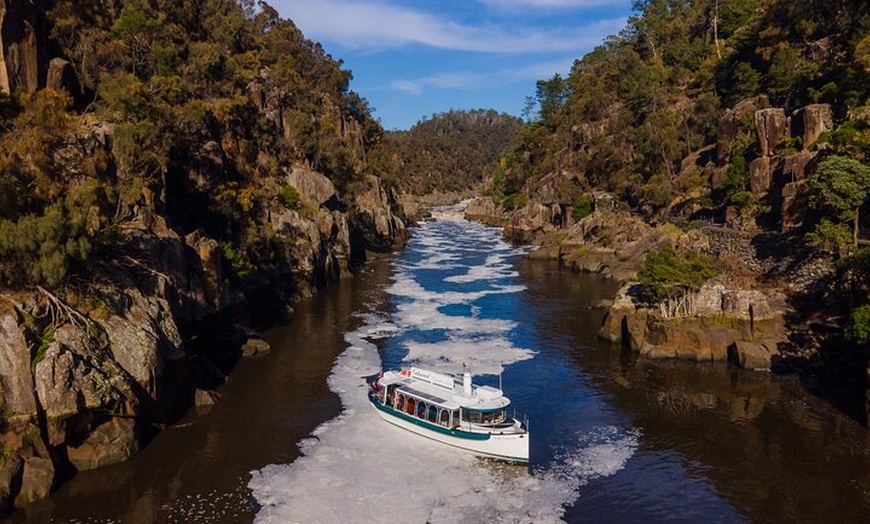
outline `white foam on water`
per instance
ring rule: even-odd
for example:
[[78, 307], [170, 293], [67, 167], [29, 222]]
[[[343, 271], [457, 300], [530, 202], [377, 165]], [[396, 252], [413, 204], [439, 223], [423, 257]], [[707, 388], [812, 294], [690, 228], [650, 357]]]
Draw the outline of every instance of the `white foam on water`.
[[[529, 474], [525, 468], [489, 462], [384, 423], [368, 401], [365, 378], [381, 369], [380, 355], [372, 340], [392, 336], [400, 338], [408, 350], [406, 361], [446, 373], [460, 372], [462, 363], [469, 365], [474, 374], [496, 374], [511, 363], [535, 357], [532, 350], [516, 347], [508, 337], [517, 324], [510, 320], [480, 318], [481, 306], [473, 302], [489, 295], [522, 292], [523, 286], [494, 282], [514, 275], [505, 258], [517, 252], [501, 241], [497, 230], [469, 223], [448, 213], [450, 224], [463, 226], [446, 234], [437, 222], [418, 227], [419, 244], [430, 257], [440, 251], [443, 261], [460, 261], [454, 254], [487, 245], [491, 254], [480, 267], [471, 267], [453, 283], [490, 281], [486, 290], [433, 292], [416, 281], [411, 266], [399, 266], [387, 291], [398, 301], [390, 316], [364, 315], [362, 327], [344, 336], [349, 348], [338, 357], [329, 379], [329, 388], [339, 395], [344, 408], [340, 416], [319, 426], [310, 437], [299, 444], [302, 455], [291, 464], [271, 465], [253, 473], [249, 485], [260, 507], [255, 522], [266, 524], [278, 523], [415, 522], [452, 523], [481, 522], [547, 523], [561, 521], [565, 507], [576, 501], [581, 487], [595, 478], [611, 475], [621, 469], [637, 447], [637, 435], [620, 433], [616, 428], [602, 428], [577, 438], [577, 443], [558, 453], [556, 461]], [[443, 340], [424, 342], [401, 338], [408, 333], [422, 333], [435, 329], [445, 330]], [[470, 305], [471, 316], [455, 316], [442, 313], [439, 308], [453, 305]], [[462, 237], [451, 243], [447, 234]]]
[[614, 474], [621, 469], [637, 447], [637, 435], [621, 435], [616, 428], [605, 428], [592, 435], [578, 436], [578, 449], [560, 454], [554, 463], [529, 474], [523, 468], [490, 463], [384, 423], [368, 403], [364, 377], [379, 370], [380, 362], [376, 347], [366, 340], [370, 325], [346, 336], [351, 346], [338, 359], [329, 380], [330, 388], [340, 395], [345, 410], [340, 416], [318, 427], [312, 437], [299, 444], [303, 455], [290, 465], [271, 465], [253, 473], [249, 486], [261, 507], [254, 522], [262, 524], [295, 523], [317, 524], [355, 522], [378, 523], [401, 522], [465, 523], [470, 522], [512, 522], [535, 523], [560, 522], [565, 508], [577, 499], [580, 488], [593, 479]]

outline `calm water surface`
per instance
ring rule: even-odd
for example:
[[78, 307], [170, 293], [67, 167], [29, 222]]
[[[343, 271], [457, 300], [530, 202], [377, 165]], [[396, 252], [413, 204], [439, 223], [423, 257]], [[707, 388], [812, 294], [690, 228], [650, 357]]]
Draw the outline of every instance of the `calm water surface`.
[[[414, 522], [543, 522], [561, 519], [572, 522], [870, 522], [870, 433], [852, 420], [805, 392], [793, 379], [732, 370], [720, 365], [640, 361], [595, 339], [603, 314], [589, 304], [613, 296], [614, 286], [595, 277], [562, 270], [554, 263], [526, 260], [520, 251], [502, 243], [498, 230], [450, 219], [419, 227], [408, 248], [392, 260], [371, 265], [360, 278], [342, 283], [300, 306], [290, 321], [267, 332], [273, 353], [241, 362], [221, 392], [221, 401], [207, 413], [192, 413], [181, 424], [165, 431], [130, 462], [78, 475], [46, 502], [12, 516], [11, 522], [359, 522], [395, 522], [383, 509], [389, 500]], [[518, 410], [531, 416], [532, 445], [530, 470], [459, 457], [380, 421], [356, 401], [360, 373], [373, 365], [396, 366], [409, 361], [458, 373], [467, 362], [483, 382], [495, 385], [500, 367], [504, 389]], [[385, 493], [391, 481], [409, 485], [414, 493], [392, 500]]]

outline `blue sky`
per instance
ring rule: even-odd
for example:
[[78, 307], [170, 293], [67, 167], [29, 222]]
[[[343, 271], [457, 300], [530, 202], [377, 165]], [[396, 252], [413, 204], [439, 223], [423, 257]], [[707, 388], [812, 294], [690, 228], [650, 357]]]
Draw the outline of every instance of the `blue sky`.
[[536, 81], [558, 73], [566, 75], [573, 62], [624, 26], [632, 8], [630, 0], [272, 0], [268, 2], [284, 17], [292, 19], [308, 38], [320, 42], [333, 57], [342, 59], [354, 76], [351, 87], [369, 101], [385, 129], [406, 129], [425, 117], [452, 109], [490, 108], [520, 116], [527, 96], [534, 94]]

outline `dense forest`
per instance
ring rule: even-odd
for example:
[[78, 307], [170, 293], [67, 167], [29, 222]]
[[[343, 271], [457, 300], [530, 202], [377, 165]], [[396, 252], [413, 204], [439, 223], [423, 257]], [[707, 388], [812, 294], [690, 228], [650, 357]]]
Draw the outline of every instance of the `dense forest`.
[[437, 191], [445, 192], [470, 190], [476, 188], [496, 171], [500, 160], [507, 152], [522, 123], [521, 119], [491, 110], [479, 110], [469, 111], [454, 110], [434, 115], [417, 123], [409, 131], [389, 131], [385, 133], [383, 141], [373, 150], [370, 158], [372, 167], [383, 179], [393, 183], [404, 192], [421, 195]]
[[[855, 341], [870, 341], [870, 306], [865, 305], [870, 275], [867, 248], [859, 249], [861, 233], [866, 227], [870, 186], [870, 11], [864, 0], [637, 0], [626, 28], [574, 63], [569, 75], [538, 80], [535, 96], [529, 98], [527, 121], [493, 179], [490, 191], [505, 210], [532, 201], [573, 207], [575, 218], [587, 215], [593, 192], [608, 192], [623, 207], [653, 223], [671, 222], [685, 228], [710, 222], [745, 232], [774, 231], [799, 235], [790, 244], [839, 257], [837, 284], [850, 304], [842, 304], [852, 316], [846, 331]], [[663, 271], [673, 277], [675, 264], [665, 264]]]
[[351, 73], [267, 4], [251, 0], [165, 1], [161, 0], [83, 1], [37, 2], [32, 25], [46, 29], [48, 43], [39, 53], [60, 56], [52, 90], [21, 85], [0, 96], [0, 282], [5, 286], [43, 285], [53, 287], [86, 280], [95, 260], [114, 260], [120, 250], [118, 227], [126, 221], [149, 214], [164, 218], [169, 228], [183, 235], [199, 229], [222, 243], [239, 276], [287, 265], [287, 241], [263, 224], [262, 216], [271, 201], [298, 208], [298, 197], [284, 180], [288, 166], [301, 163], [328, 176], [345, 196], [353, 193], [365, 164], [365, 150], [381, 138], [381, 126], [371, 117], [366, 101], [349, 89]]

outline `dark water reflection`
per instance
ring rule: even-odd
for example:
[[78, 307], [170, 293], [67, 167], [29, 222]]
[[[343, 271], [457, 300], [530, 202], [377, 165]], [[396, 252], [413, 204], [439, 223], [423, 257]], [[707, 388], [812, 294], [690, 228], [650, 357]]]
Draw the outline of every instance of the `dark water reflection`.
[[[557, 315], [545, 308], [528, 311], [543, 332], [552, 332], [551, 342], [563, 347], [585, 382], [611, 410], [624, 416], [641, 432], [639, 451], [619, 474], [588, 484], [567, 516], [569, 521], [646, 522], [653, 521], [870, 522], [870, 432], [828, 404], [806, 392], [794, 378], [731, 369], [723, 365], [639, 360], [595, 339], [594, 333], [602, 317], [599, 311], [583, 311], [582, 305], [590, 300], [583, 284], [590, 277], [566, 273], [551, 263], [523, 262], [519, 268], [534, 302], [574, 306]], [[707, 487], [705, 497], [684, 488], [694, 480]], [[566, 336], [573, 340], [571, 347], [563, 345]]]
[[[566, 521], [580, 522], [869, 522], [870, 518], [870, 432], [804, 390], [793, 378], [733, 371], [722, 365], [640, 361], [595, 339], [603, 314], [589, 303], [613, 295], [613, 286], [596, 278], [566, 271], [549, 262], [519, 261], [520, 281], [528, 287], [521, 298], [499, 297], [492, 300], [517, 300], [518, 344], [538, 350], [536, 358], [513, 365], [505, 374], [505, 383], [524, 384], [511, 395], [517, 404], [548, 415], [533, 419], [533, 462], [544, 465], [558, 459], [558, 450], [545, 442], [568, 442], [579, 433], [597, 427], [635, 428], [639, 446], [622, 471], [582, 485], [579, 499], [567, 510]], [[386, 263], [370, 267], [362, 278], [345, 282], [302, 305], [289, 322], [266, 333], [274, 352], [259, 358], [242, 361], [220, 392], [223, 399], [206, 414], [191, 414], [182, 423], [161, 433], [144, 451], [126, 463], [78, 475], [45, 502], [11, 516], [10, 522], [191, 522], [248, 523], [256, 515], [247, 485], [250, 471], [269, 464], [290, 462], [298, 456], [297, 445], [320, 423], [336, 415], [341, 406], [325, 384], [336, 356], [346, 347], [342, 335], [360, 325], [354, 314], [374, 302], [388, 308], [384, 288], [390, 273]], [[539, 387], [559, 392], [555, 395], [539, 395]]]
[[356, 314], [382, 290], [388, 277], [387, 263], [378, 263], [367, 269], [360, 278], [347, 280], [301, 305], [288, 322], [267, 332], [265, 336], [274, 348], [270, 354], [241, 361], [220, 391], [221, 399], [208, 413], [191, 413], [180, 423], [164, 431], [129, 462], [81, 473], [59, 489], [49, 500], [13, 514], [9, 522], [240, 523], [252, 522], [255, 512], [247, 485], [251, 471], [272, 463], [289, 463], [298, 456], [297, 443], [310, 435], [316, 426], [338, 414], [341, 402], [329, 389], [326, 382], [336, 356], [346, 347], [342, 335], [360, 324]]

